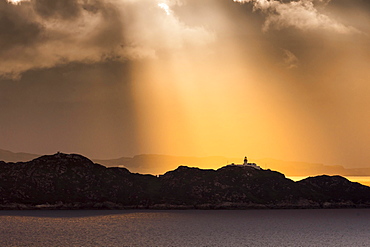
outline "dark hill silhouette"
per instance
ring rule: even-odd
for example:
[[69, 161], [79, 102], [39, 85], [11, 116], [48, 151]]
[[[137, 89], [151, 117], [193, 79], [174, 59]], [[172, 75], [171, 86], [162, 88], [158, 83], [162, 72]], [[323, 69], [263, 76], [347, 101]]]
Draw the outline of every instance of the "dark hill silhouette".
[[[173, 170], [182, 165], [194, 167], [200, 167], [206, 169], [214, 168], [219, 168], [231, 163], [240, 163], [243, 161], [239, 158], [230, 158], [219, 156], [200, 157], [180, 156], [145, 154], [129, 157], [123, 157], [116, 159], [108, 159], [104, 160], [94, 159], [92, 161], [108, 167], [123, 167], [128, 169], [132, 172], [144, 174], [162, 174], [169, 170]], [[251, 161], [259, 164], [264, 169], [278, 170], [288, 176], [309, 176], [326, 174], [329, 175], [335, 175], [339, 174], [343, 176], [370, 176], [370, 168], [345, 168], [342, 166], [331, 166], [315, 163], [301, 162], [285, 161], [274, 159], [259, 159]], [[26, 162], [41, 156], [40, 155], [27, 153], [16, 153], [9, 151], [0, 149], [0, 161], [11, 162]]]
[[216, 170], [207, 170], [183, 166], [159, 176], [135, 174], [124, 168], [110, 168], [94, 163], [82, 155], [57, 153], [53, 155], [42, 156], [31, 161], [14, 163], [0, 162], [0, 204], [2, 208], [129, 208], [310, 208], [333, 207], [370, 207], [370, 187], [351, 182], [340, 176], [322, 176], [310, 178], [297, 182], [292, 181], [279, 172], [268, 170], [257, 170], [252, 167], [240, 166], [226, 166]]

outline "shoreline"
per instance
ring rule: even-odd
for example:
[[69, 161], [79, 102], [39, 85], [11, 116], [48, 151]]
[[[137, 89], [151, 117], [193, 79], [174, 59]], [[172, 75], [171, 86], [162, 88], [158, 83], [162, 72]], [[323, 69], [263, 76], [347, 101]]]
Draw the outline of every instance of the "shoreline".
[[337, 203], [332, 203], [328, 202], [311, 204], [294, 204], [290, 203], [278, 204], [253, 204], [239, 203], [211, 204], [187, 205], [156, 204], [154, 205], [135, 205], [131, 206], [118, 204], [110, 202], [105, 202], [103, 203], [80, 203], [58, 204], [46, 204], [36, 205], [18, 204], [14, 203], [10, 204], [0, 205], [0, 211], [7, 210], [79, 210], [149, 210], [255, 210], [284, 209], [357, 209], [370, 208], [370, 204]]

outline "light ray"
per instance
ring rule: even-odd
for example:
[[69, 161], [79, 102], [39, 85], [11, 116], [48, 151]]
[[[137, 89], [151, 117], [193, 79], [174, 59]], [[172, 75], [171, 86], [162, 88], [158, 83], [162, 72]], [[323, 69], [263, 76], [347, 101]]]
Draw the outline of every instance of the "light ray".
[[159, 7], [165, 11], [167, 15], [170, 15], [171, 13], [170, 7], [165, 3], [158, 3], [158, 7]]
[[21, 4], [23, 2], [30, 2], [30, 0], [7, 0], [7, 2], [12, 4], [17, 5]]

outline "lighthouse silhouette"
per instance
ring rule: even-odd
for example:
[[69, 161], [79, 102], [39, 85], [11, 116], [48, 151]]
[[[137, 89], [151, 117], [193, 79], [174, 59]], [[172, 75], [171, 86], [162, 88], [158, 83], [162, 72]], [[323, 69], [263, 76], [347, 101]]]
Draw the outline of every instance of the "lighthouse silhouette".
[[246, 156], [245, 156], [243, 165], [248, 165], [248, 160]]

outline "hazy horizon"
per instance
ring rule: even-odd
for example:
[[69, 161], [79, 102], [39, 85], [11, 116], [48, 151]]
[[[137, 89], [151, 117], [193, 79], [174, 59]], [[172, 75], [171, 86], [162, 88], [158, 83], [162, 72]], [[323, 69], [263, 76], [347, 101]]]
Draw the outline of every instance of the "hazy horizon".
[[241, 158], [246, 155], [252, 159], [272, 158], [280, 160], [337, 165], [347, 168], [370, 167], [370, 83], [370, 2], [365, 0], [299, 0], [295, 1], [259, 0], [65, 0], [0, 0], [0, 114], [0, 149], [35, 154], [51, 154], [56, 152], [79, 153], [93, 159], [108, 159], [145, 154], [158, 154], [197, 157], [217, 156]]

